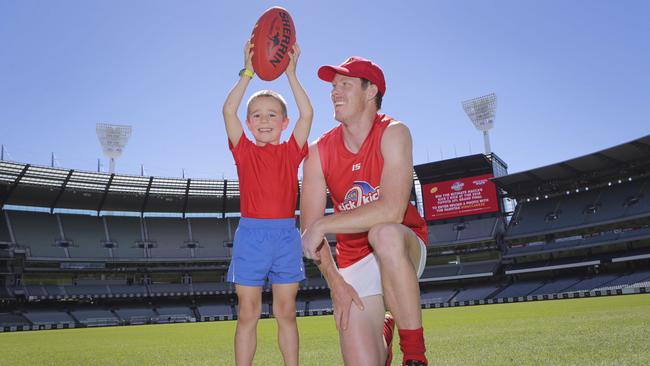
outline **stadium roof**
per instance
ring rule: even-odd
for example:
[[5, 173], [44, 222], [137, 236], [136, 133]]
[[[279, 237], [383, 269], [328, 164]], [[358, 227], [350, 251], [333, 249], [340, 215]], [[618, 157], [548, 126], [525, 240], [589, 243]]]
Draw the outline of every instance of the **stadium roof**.
[[5, 161], [0, 161], [0, 208], [6, 204], [39, 207], [77, 209], [98, 211], [174, 212], [179, 213], [216, 213], [239, 212], [239, 181], [166, 178], [88, 172], [57, 168], [37, 166], [28, 164]]
[[629, 142], [583, 156], [542, 167], [500, 177], [492, 179], [496, 184], [507, 192], [508, 196], [515, 198], [529, 197], [544, 194], [551, 194], [576, 189], [603, 184], [616, 179], [635, 177], [650, 174], [650, 134]]
[[[96, 211], [98, 214], [103, 211], [172, 213], [177, 214], [213, 214], [240, 213], [240, 199], [239, 182], [235, 180], [212, 180], [123, 175], [38, 166], [18, 162], [0, 161], [0, 209], [7, 205], [26, 206], [48, 208], [52, 212], [56, 209], [70, 209]], [[326, 208], [332, 208], [332, 202], [328, 194]]]

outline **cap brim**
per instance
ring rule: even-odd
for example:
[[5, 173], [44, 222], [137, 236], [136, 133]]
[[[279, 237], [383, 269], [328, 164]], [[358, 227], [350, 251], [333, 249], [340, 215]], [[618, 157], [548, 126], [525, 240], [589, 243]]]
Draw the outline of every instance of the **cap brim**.
[[336, 74], [340, 74], [344, 75], [349, 76], [350, 71], [348, 69], [338, 66], [327, 65], [319, 68], [317, 74], [320, 79], [327, 82], [331, 82], [334, 78]]

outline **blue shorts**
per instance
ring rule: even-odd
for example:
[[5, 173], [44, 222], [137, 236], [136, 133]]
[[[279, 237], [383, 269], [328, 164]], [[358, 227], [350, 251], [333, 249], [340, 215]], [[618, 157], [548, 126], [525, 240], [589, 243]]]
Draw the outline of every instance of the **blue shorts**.
[[293, 218], [283, 219], [269, 219], [241, 218], [234, 239], [232, 257], [227, 276], [227, 281], [246, 286], [263, 286], [268, 278], [270, 284], [281, 284], [296, 283], [305, 279], [304, 267], [302, 257], [301, 238]]

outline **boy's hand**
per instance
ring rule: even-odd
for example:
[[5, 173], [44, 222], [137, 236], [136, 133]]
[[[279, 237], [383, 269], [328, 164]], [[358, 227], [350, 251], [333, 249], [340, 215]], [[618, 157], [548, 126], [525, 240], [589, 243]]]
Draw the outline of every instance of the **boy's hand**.
[[253, 45], [250, 41], [250, 40], [246, 42], [244, 49], [244, 67], [249, 70], [255, 72], [255, 71], [252, 64], [252, 56], [254, 53], [253, 49]]
[[296, 71], [297, 62], [300, 55], [300, 48], [298, 44], [299, 43], [294, 43], [292, 50], [289, 54], [290, 60], [287, 67], [285, 71], [286, 74], [291, 74], [295, 75]]

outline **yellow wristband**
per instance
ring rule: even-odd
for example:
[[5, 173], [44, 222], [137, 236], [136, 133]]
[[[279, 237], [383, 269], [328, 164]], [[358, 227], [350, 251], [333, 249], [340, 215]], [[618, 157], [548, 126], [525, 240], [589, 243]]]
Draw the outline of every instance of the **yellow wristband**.
[[239, 72], [239, 76], [246, 76], [252, 79], [254, 75], [254, 73], [250, 70], [246, 68], [244, 68]]

